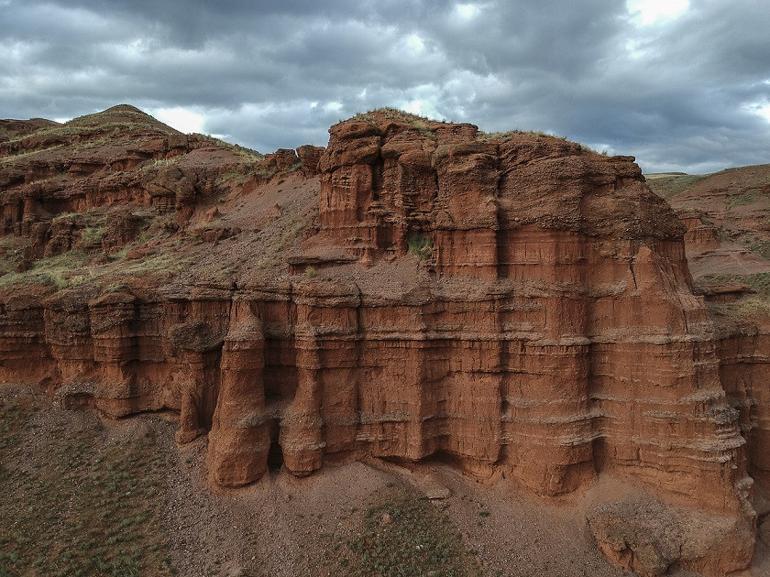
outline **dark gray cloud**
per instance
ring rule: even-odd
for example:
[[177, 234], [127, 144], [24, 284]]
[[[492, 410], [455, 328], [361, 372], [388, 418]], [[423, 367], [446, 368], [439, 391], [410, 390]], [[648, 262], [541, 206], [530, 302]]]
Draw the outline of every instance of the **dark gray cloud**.
[[770, 162], [770, 11], [763, 0], [577, 0], [477, 0], [345, 0], [219, 1], [187, 0], [0, 0], [0, 117], [69, 118], [125, 101], [142, 107], [178, 128], [203, 130], [264, 151], [307, 143], [325, 144], [328, 125], [359, 111], [389, 104], [434, 117], [475, 122], [485, 130], [532, 129], [554, 132], [610, 152], [635, 154], [645, 170], [711, 171], [734, 165]]

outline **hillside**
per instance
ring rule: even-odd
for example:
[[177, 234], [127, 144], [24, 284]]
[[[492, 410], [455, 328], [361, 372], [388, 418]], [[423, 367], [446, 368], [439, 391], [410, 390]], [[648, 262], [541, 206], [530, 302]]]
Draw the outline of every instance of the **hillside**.
[[696, 283], [711, 301], [720, 305], [713, 309], [721, 315], [747, 317], [763, 322], [770, 310], [770, 195], [770, 164], [729, 169], [706, 176], [679, 175], [671, 177], [654, 176], [647, 180], [653, 191], [666, 197], [688, 228], [685, 238], [689, 264]]
[[[281, 574], [398, 574], [401, 566], [416, 574], [476, 575], [574, 574], [617, 575], [620, 567], [648, 576], [686, 570], [708, 576], [767, 569], [764, 543], [770, 484], [770, 393], [766, 385], [770, 344], [756, 315], [739, 317], [723, 309], [745, 290], [708, 289], [709, 278], [763, 266], [765, 256], [748, 245], [760, 238], [765, 187], [758, 168], [749, 177], [668, 175], [657, 179], [670, 202], [655, 194], [632, 157], [602, 155], [563, 139], [530, 132], [482, 133], [475, 125], [438, 122], [388, 108], [361, 114], [332, 126], [327, 148], [305, 146], [264, 155], [201, 135], [182, 135], [135, 108], [122, 105], [60, 125], [43, 121], [6, 121], [0, 147], [0, 263], [0, 381], [5, 382], [3, 409], [16, 415], [6, 433], [2, 478], [16, 527], [32, 521], [16, 503], [32, 498], [23, 488], [47, 486], [45, 455], [72, 461], [77, 451], [119, 461], [109, 444], [143, 450], [127, 459], [114, 491], [138, 491], [157, 501], [148, 511], [127, 494], [125, 505], [87, 479], [110, 475], [97, 459], [71, 465], [67, 485], [41, 499], [71, 499], [77, 485], [121, 516], [132, 506], [142, 518], [117, 527], [111, 515], [65, 517], [115, 533], [115, 550], [84, 540], [103, 560], [97, 569], [84, 568], [87, 552], [60, 566], [46, 556], [34, 556], [22, 532], [0, 534], [0, 568], [12, 575], [33, 575], [29, 562], [51, 571], [150, 574], [182, 569], [185, 575]], [[78, 424], [80, 450], [57, 442], [45, 415]], [[68, 521], [49, 518], [53, 541], [35, 547], [64, 547], [77, 536], [55, 528]], [[540, 554], [541, 541], [572, 551], [568, 559]], [[142, 481], [141, 467], [168, 469], [162, 474]], [[504, 539], [529, 530], [526, 547]], [[137, 553], [149, 546], [163, 552], [141, 561]], [[417, 539], [420, 553], [396, 555]], [[153, 526], [143, 533], [130, 528], [135, 521]], [[189, 527], [202, 523], [213, 528], [199, 535]]]

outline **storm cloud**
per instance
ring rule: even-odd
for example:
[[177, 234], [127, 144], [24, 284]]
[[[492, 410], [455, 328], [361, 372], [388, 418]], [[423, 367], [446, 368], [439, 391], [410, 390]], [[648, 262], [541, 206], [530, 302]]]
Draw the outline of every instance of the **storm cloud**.
[[437, 118], [473, 122], [485, 130], [531, 129], [559, 134], [611, 153], [633, 154], [646, 171], [710, 172], [730, 166], [770, 162], [770, 7], [765, 0], [542, 0], [538, 1], [358, 0], [209, 1], [195, 0], [70, 0], [66, 1], [0, 0], [0, 117], [67, 119], [125, 102], [137, 105], [180, 130], [208, 132], [264, 152], [305, 143], [326, 144], [328, 125], [358, 112], [386, 105]]

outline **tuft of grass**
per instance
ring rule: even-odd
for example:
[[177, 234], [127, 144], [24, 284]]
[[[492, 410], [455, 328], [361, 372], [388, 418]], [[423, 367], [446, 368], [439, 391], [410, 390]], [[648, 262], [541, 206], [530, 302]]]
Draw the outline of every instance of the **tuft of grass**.
[[89, 247], [100, 245], [102, 239], [106, 231], [103, 226], [88, 226], [81, 231], [80, 241], [82, 245]]
[[445, 513], [430, 503], [428, 499], [402, 489], [392, 489], [364, 513], [362, 530], [347, 541], [338, 553], [338, 574], [353, 577], [398, 577], [432, 575], [448, 577], [468, 577], [482, 574], [477, 562], [463, 544], [462, 538]]
[[421, 260], [427, 260], [431, 258], [433, 254], [433, 246], [432, 239], [427, 234], [410, 234], [407, 241], [408, 252], [416, 256]]
[[142, 164], [141, 169], [144, 172], [156, 169], [172, 166], [176, 164], [182, 159], [182, 155], [178, 155], [169, 158], [165, 158], [157, 159], [150, 160]]

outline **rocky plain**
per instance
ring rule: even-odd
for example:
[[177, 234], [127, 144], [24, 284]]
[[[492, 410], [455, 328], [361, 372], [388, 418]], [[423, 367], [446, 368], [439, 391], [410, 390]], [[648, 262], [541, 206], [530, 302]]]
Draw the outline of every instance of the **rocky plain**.
[[181, 575], [198, 576], [317, 575], [660, 576], [768, 576], [770, 566], [770, 164], [703, 175], [643, 174], [632, 156], [605, 156], [562, 138], [532, 132], [482, 133], [475, 125], [438, 122], [386, 108], [361, 114], [330, 127], [327, 147], [302, 146], [265, 155], [203, 135], [180, 133], [131, 106], [123, 105], [61, 124], [41, 119], [0, 122], [0, 575]]

